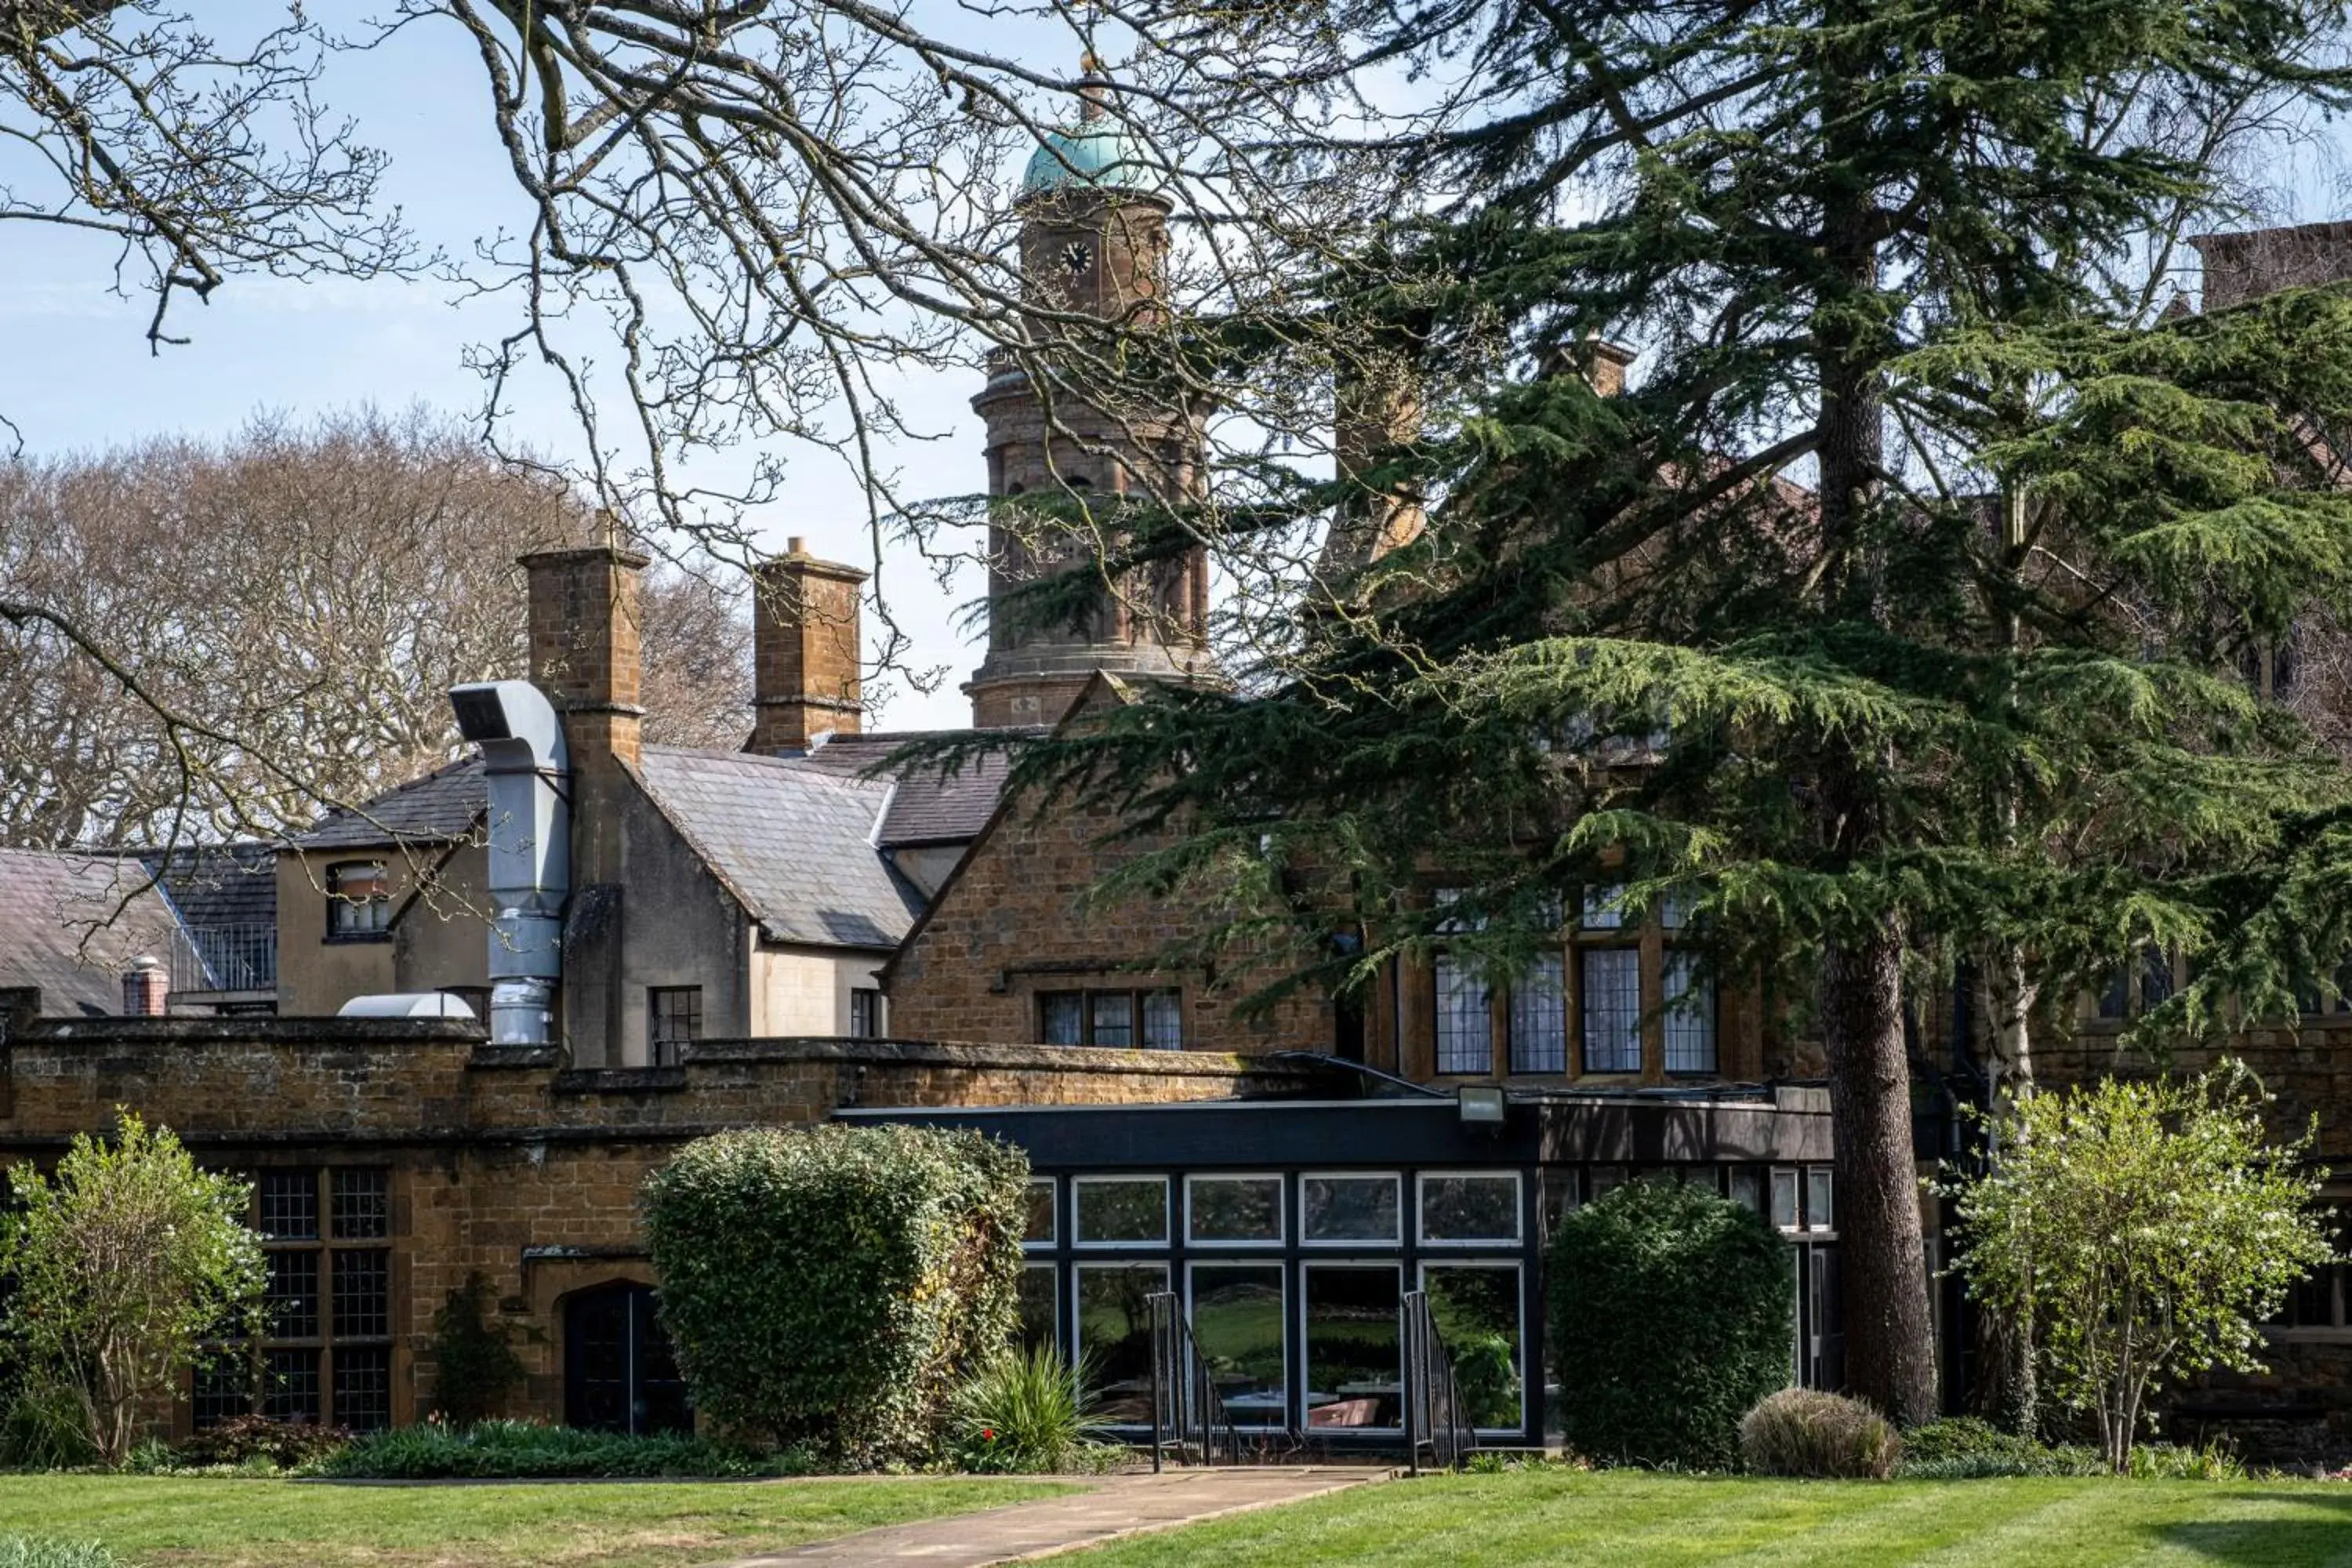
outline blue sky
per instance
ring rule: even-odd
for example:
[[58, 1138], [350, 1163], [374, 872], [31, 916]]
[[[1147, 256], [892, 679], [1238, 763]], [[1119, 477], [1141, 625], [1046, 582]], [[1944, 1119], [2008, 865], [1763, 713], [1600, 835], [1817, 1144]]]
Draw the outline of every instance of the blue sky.
[[[480, 384], [462, 363], [465, 350], [512, 328], [516, 310], [502, 299], [462, 303], [446, 282], [300, 283], [256, 276], [235, 277], [206, 307], [180, 303], [174, 328], [194, 341], [151, 356], [143, 336], [152, 300], [110, 294], [111, 246], [72, 232], [21, 224], [0, 226], [0, 411], [19, 426], [27, 450], [44, 455], [170, 434], [217, 438], [264, 409], [301, 416], [370, 403], [395, 410], [415, 403], [462, 415], [478, 406]], [[392, 154], [385, 193], [424, 242], [457, 254], [526, 216], [489, 126], [481, 73], [471, 42], [452, 22], [432, 17], [406, 27], [370, 52], [333, 58], [320, 96], [359, 123], [358, 138]], [[968, 710], [956, 685], [980, 655], [951, 621], [980, 584], [969, 564], [944, 588], [909, 549], [885, 562], [893, 612], [916, 639], [912, 667], [947, 666], [950, 677], [929, 696], [886, 681], [878, 723], [891, 729], [961, 723]], [[910, 422], [940, 438], [891, 455], [909, 495], [965, 494], [983, 484], [981, 426], [967, 405], [972, 378], [923, 372], [898, 384]], [[782, 497], [751, 517], [768, 546], [802, 535], [817, 553], [862, 563], [868, 558], [864, 504], [854, 478], [835, 460], [813, 455], [794, 462]], [[2282, 155], [2266, 174], [2278, 184], [2277, 215], [2286, 222], [2343, 216], [2331, 127]], [[576, 458], [579, 434], [555, 384], [542, 380], [511, 398], [510, 435], [551, 454]], [[225, 41], [255, 36], [283, 13], [276, 0], [199, 0], [194, 9]], [[918, 0], [916, 9], [971, 27], [978, 14], [951, 0]], [[1073, 47], [1065, 32], [1040, 29], [1037, 48], [1058, 55]], [[993, 43], [1013, 24], [986, 21]]]
[[[184, 299], [174, 305], [173, 331], [194, 341], [151, 356], [144, 336], [153, 300], [128, 279], [129, 297], [110, 293], [115, 247], [100, 239], [26, 223], [0, 226], [0, 407], [34, 455], [94, 448], [158, 435], [226, 436], [260, 410], [304, 416], [371, 403], [396, 411], [416, 402], [461, 415], [478, 408], [481, 384], [462, 361], [466, 348], [512, 330], [517, 308], [503, 300], [461, 302], [446, 282], [296, 282], [253, 275], [232, 278], [205, 307]], [[320, 96], [359, 124], [358, 140], [391, 153], [385, 194], [422, 240], [463, 256], [480, 237], [526, 220], [489, 123], [480, 67], [470, 42], [451, 22], [412, 24], [373, 51], [332, 59]], [[893, 729], [967, 722], [969, 707], [955, 687], [981, 656], [950, 624], [956, 609], [981, 586], [976, 568], [943, 590], [912, 553], [886, 563], [894, 612], [919, 641], [909, 664], [950, 666], [950, 679], [928, 698], [895, 682], [877, 721]], [[783, 497], [752, 515], [765, 543], [802, 535], [815, 552], [862, 564], [869, 553], [861, 493], [840, 463], [817, 458], [794, 462]], [[911, 419], [945, 438], [905, 453], [901, 462], [916, 494], [960, 494], [984, 487], [981, 426], [965, 402], [977, 386], [929, 374], [903, 384]], [[552, 382], [536, 382], [512, 401], [511, 434], [544, 451], [575, 457], [578, 429]], [[209, 0], [194, 7], [225, 42], [255, 36], [283, 11], [267, 0]]]

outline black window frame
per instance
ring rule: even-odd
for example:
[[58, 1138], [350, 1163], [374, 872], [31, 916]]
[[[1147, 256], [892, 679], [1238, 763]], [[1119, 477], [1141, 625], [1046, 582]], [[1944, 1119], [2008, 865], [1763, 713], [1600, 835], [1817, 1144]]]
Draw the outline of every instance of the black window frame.
[[[1105, 1044], [1097, 1038], [1097, 1006], [1124, 997], [1128, 1020], [1127, 1039], [1111, 1041], [1106, 1048], [1178, 1050], [1188, 1048], [1183, 987], [1178, 986], [1147, 986], [1131, 988], [1067, 987], [1039, 991], [1035, 994], [1036, 1026], [1039, 1042], [1051, 1045], [1094, 1047]], [[1178, 1029], [1176, 1040], [1171, 1044], [1152, 1044], [1148, 1032], [1150, 998], [1174, 997]], [[1076, 1007], [1079, 1037], [1076, 1041], [1053, 1039], [1052, 1013], [1057, 1004]]]
[[656, 1066], [677, 1066], [679, 1046], [701, 1040], [704, 1027], [703, 988], [700, 984], [647, 987], [647, 1042], [649, 1060]]
[[[391, 941], [394, 914], [390, 867], [386, 860], [377, 858], [340, 860], [327, 863], [323, 874], [327, 903], [324, 942], [331, 943], [382, 942]], [[376, 885], [377, 891], [366, 898], [355, 898], [341, 889], [343, 874], [363, 870]]]

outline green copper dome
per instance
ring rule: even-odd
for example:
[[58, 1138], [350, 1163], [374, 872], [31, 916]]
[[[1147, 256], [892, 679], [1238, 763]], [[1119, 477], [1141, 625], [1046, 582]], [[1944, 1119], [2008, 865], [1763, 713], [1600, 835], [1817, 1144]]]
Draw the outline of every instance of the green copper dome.
[[1027, 163], [1019, 192], [1022, 198], [1076, 188], [1114, 189], [1157, 195], [1160, 186], [1157, 172], [1143, 147], [1121, 127], [1106, 118], [1089, 118], [1075, 130], [1051, 132]]

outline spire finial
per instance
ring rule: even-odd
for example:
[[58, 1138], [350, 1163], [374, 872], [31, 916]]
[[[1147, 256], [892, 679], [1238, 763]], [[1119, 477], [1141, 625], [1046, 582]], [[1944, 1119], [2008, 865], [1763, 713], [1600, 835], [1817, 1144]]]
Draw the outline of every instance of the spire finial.
[[1109, 79], [1102, 61], [1090, 47], [1082, 53], [1080, 60], [1081, 78], [1078, 90], [1081, 100], [1080, 116], [1083, 122], [1101, 120], [1107, 112], [1105, 89]]

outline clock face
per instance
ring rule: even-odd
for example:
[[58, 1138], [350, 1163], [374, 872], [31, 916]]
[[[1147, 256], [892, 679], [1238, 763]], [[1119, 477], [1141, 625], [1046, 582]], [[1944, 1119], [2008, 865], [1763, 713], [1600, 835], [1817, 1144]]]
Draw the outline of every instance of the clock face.
[[1092, 248], [1084, 242], [1072, 242], [1063, 248], [1061, 255], [1062, 263], [1074, 275], [1084, 273], [1090, 268], [1093, 259]]

